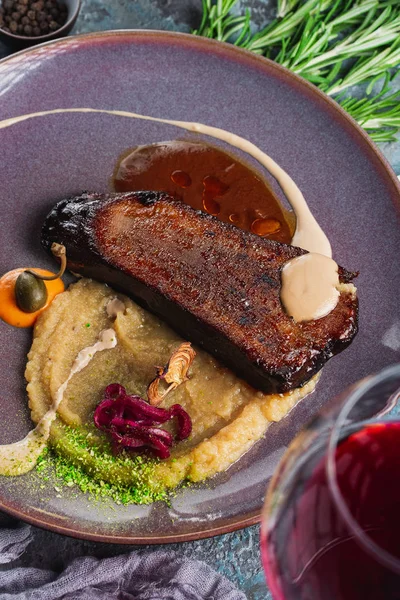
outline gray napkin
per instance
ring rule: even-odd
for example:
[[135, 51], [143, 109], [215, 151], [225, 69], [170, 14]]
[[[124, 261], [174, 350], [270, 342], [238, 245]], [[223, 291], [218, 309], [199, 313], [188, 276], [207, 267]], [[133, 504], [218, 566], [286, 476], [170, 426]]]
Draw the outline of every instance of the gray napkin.
[[[34, 568], [9, 568], [0, 570], [0, 600], [48, 600], [59, 599], [94, 600], [246, 600], [245, 595], [239, 591], [225, 578], [217, 573], [204, 563], [180, 557], [171, 551], [155, 550], [156, 551], [138, 556], [135, 552], [101, 560], [93, 557], [84, 557], [76, 559], [61, 573]], [[25, 524], [17, 524], [12, 528], [3, 527], [0, 531], [0, 564], [10, 563], [20, 557], [32, 539], [31, 527]]]

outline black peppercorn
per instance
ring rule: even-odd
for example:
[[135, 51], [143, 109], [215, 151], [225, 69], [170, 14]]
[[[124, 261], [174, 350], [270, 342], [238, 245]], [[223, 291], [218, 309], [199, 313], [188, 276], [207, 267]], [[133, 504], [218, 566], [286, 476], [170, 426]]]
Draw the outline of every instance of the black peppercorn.
[[58, 0], [0, 0], [0, 29], [27, 36], [38, 36], [47, 34], [58, 30], [67, 22], [68, 12], [66, 5]]

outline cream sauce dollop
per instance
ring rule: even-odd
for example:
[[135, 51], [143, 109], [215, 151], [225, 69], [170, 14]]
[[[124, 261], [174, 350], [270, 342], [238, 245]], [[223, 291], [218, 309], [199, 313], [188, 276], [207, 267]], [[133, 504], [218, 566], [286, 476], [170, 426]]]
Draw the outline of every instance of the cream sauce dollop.
[[281, 295], [281, 300], [288, 314], [297, 322], [301, 322], [319, 319], [329, 314], [337, 304], [340, 294], [337, 288], [339, 281], [337, 264], [330, 258], [321, 254], [309, 253], [297, 257], [287, 262], [283, 267], [281, 276], [282, 280]]
[[124, 313], [126, 308], [125, 305], [119, 298], [116, 297], [111, 300], [107, 303], [106, 309], [107, 315], [111, 318], [116, 318], [119, 313]]

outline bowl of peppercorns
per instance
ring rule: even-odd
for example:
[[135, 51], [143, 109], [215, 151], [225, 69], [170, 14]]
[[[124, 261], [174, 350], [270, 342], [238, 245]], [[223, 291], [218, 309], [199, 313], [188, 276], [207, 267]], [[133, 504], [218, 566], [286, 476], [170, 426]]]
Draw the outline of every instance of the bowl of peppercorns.
[[82, 0], [0, 0], [0, 40], [14, 49], [19, 49], [67, 35], [72, 28], [77, 18]]

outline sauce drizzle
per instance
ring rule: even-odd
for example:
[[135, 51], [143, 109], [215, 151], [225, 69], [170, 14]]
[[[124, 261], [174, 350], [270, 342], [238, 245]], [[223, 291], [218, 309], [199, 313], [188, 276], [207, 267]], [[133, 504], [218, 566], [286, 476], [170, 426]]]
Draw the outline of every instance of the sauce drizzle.
[[166, 119], [144, 115], [128, 111], [87, 108], [75, 108], [55, 109], [37, 112], [10, 118], [0, 122], [0, 129], [5, 128], [30, 119], [56, 114], [77, 113], [90, 113], [105, 114], [168, 124], [195, 133], [204, 134], [227, 143], [241, 150], [256, 159], [261, 165], [265, 167], [278, 182], [292, 207], [295, 212], [297, 221], [295, 233], [292, 240], [292, 244], [309, 251], [319, 253], [331, 257], [332, 253], [330, 244], [328, 239], [312, 214], [302, 193], [291, 177], [269, 156], [251, 142], [235, 134], [219, 128], [198, 123], [185, 121]]
[[277, 241], [290, 244], [295, 228], [295, 214], [281, 204], [273, 191], [262, 170], [256, 169], [237, 154], [233, 155], [217, 145], [197, 140], [186, 141], [177, 139], [137, 146], [125, 151], [117, 159], [112, 180], [112, 188], [117, 192], [132, 192], [144, 190], [166, 192], [176, 200], [189, 205], [196, 210], [202, 210], [217, 217], [224, 222], [232, 222], [229, 215], [236, 214], [238, 218], [235, 223], [240, 229], [251, 231], [253, 222], [259, 219], [273, 219], [279, 223], [279, 227], [271, 234], [266, 227], [258, 234]]
[[101, 331], [98, 341], [93, 345], [83, 349], [78, 354], [72, 366], [69, 376], [57, 391], [52, 406], [44, 415], [33, 430], [28, 433], [26, 437], [17, 442], [0, 446], [0, 475], [6, 475], [11, 476], [20, 475], [32, 470], [45, 447], [49, 438], [51, 425], [56, 418], [57, 410], [63, 399], [64, 394], [69, 382], [73, 376], [87, 366], [97, 352], [115, 347], [117, 343], [116, 334], [113, 328]]

